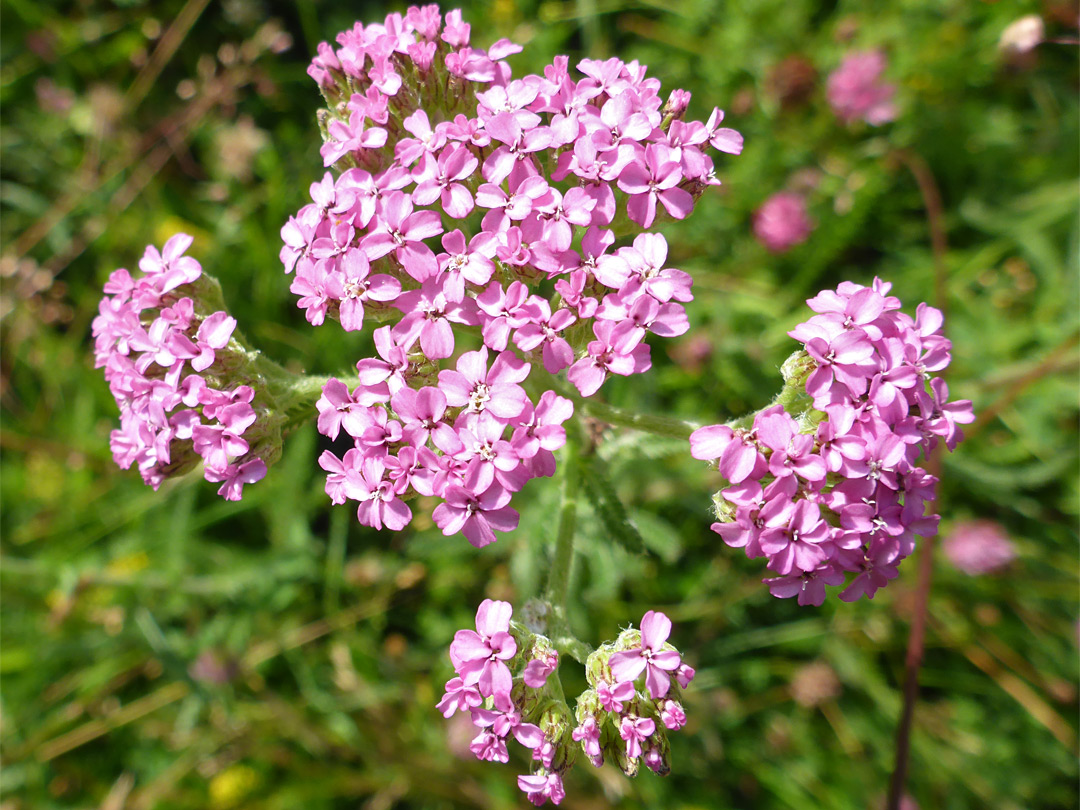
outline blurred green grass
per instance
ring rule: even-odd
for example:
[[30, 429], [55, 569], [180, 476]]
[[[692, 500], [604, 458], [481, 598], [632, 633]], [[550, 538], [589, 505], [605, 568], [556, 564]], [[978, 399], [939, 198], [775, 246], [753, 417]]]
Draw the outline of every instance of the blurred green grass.
[[[330, 509], [315, 462], [321, 441], [310, 427], [292, 436], [282, 462], [238, 504], [224, 503], [197, 477], [169, 483], [155, 494], [112, 464], [107, 441], [116, 409], [89, 355], [88, 332], [104, 278], [180, 228], [197, 236], [193, 252], [220, 280], [241, 327], [263, 349], [298, 368], [336, 370], [366, 351], [365, 340], [306, 326], [279, 268], [277, 231], [322, 172], [313, 117], [320, 98], [304, 71], [314, 45], [353, 23], [385, 15], [382, 4], [196, 2], [37, 4], [6, 0], [1, 31], [0, 308], [0, 435], [2, 642], [0, 651], [2, 808], [521, 807], [511, 769], [460, 756], [469, 730], [447, 723], [432, 709], [450, 669], [444, 650], [484, 596], [522, 600], [537, 591], [549, 552], [552, 482], [532, 482], [519, 530], [480, 552], [422, 522], [394, 537], [359, 528], [347, 508]], [[908, 790], [924, 808], [1060, 808], [1077, 806], [1077, 648], [1078, 78], [1075, 46], [1045, 44], [1029, 59], [1009, 62], [996, 49], [1001, 30], [1023, 13], [1043, 12], [1051, 35], [1074, 36], [1075, 3], [855, 2], [476, 2], [464, 8], [478, 42], [509, 36], [527, 47], [511, 60], [516, 73], [539, 71], [554, 53], [641, 59], [665, 85], [692, 90], [694, 118], [719, 105], [748, 141], [744, 154], [719, 166], [725, 186], [701, 202], [692, 220], [665, 227], [675, 265], [694, 273], [696, 294], [687, 337], [654, 345], [654, 372], [604, 389], [611, 402], [697, 420], [759, 408], [771, 395], [806, 297], [843, 279], [889, 278], [908, 307], [933, 296], [934, 265], [922, 196], [900, 153], [924, 159], [943, 196], [952, 394], [973, 400], [980, 420], [945, 466], [942, 531], [971, 516], [998, 520], [1017, 543], [1019, 558], [1004, 574], [973, 579], [937, 562]], [[710, 478], [669, 441], [611, 437], [602, 449], [649, 550], [635, 555], [607, 542], [594, 516], [584, 512], [571, 618], [580, 636], [598, 642], [654, 606], [675, 619], [675, 640], [699, 670], [667, 780], [578, 767], [568, 779], [567, 807], [866, 808], [881, 800], [891, 768], [915, 565], [870, 603], [806, 609], [767, 596], [759, 569], [707, 531]], [[841, 129], [824, 103], [824, 78], [848, 49], [884, 47], [902, 111], [895, 124]], [[751, 239], [750, 214], [768, 195], [793, 183], [807, 189], [818, 228], [807, 243], [778, 258]], [[796, 61], [809, 80], [791, 87]]]

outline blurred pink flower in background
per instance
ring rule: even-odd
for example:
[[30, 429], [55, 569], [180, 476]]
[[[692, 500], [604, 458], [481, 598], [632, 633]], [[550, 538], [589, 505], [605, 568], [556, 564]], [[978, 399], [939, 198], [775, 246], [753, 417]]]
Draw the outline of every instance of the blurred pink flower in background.
[[759, 242], [772, 252], [781, 253], [806, 240], [814, 228], [814, 224], [807, 214], [806, 203], [802, 196], [793, 192], [780, 192], [771, 196], [754, 214], [754, 233]]
[[893, 100], [896, 88], [894, 84], [882, 82], [881, 77], [886, 67], [886, 58], [882, 51], [853, 52], [846, 56], [840, 65], [828, 78], [827, 89], [828, 100], [835, 114], [845, 122], [850, 122], [860, 118], [875, 126], [891, 121], [896, 117], [896, 109]]
[[955, 524], [952, 530], [943, 542], [944, 553], [952, 565], [965, 573], [973, 576], [992, 572], [1002, 568], [1011, 562], [1016, 556], [1015, 548], [1005, 531], [999, 524], [989, 520], [974, 520]]

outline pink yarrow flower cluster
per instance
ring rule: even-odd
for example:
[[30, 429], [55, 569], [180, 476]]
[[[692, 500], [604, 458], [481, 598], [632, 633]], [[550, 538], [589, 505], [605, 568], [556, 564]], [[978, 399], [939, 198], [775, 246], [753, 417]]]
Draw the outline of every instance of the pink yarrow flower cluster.
[[715, 496], [718, 520], [712, 527], [730, 547], [743, 548], [749, 558], [764, 557], [777, 577], [766, 580], [773, 595], [783, 598], [797, 596], [800, 604], [822, 604], [826, 585], [842, 585], [849, 574], [855, 575], [839, 597], [846, 601], [869, 597], [897, 575], [897, 565], [913, 551], [916, 537], [935, 534], [939, 517], [925, 512], [935, 495], [936, 479], [917, 464], [943, 440], [950, 451], [964, 438], [960, 426], [974, 420], [970, 401], [949, 401], [945, 381], [932, 375], [949, 365], [951, 343], [940, 333], [943, 321], [940, 311], [920, 303], [915, 320], [900, 311], [900, 300], [889, 295], [890, 285], [876, 279], [871, 288], [848, 282], [807, 301], [817, 314], [788, 333], [806, 347], [784, 365], [789, 385], [803, 385], [805, 409], [792, 414], [777, 404], [758, 413], [748, 429], [717, 425], [698, 429], [689, 438], [693, 457], [717, 462], [720, 473], [730, 484]]
[[860, 118], [875, 126], [891, 121], [897, 116], [894, 98], [896, 85], [882, 81], [882, 76], [886, 68], [886, 58], [883, 52], [874, 50], [848, 54], [837, 69], [829, 76], [827, 86], [827, 98], [835, 114], [846, 123]]
[[95, 365], [103, 370], [120, 410], [120, 429], [112, 431], [110, 441], [115, 462], [125, 470], [135, 464], [146, 483], [157, 489], [166, 477], [180, 474], [203, 460], [205, 479], [222, 484], [217, 493], [229, 500], [239, 500], [244, 486], [264, 478], [267, 468], [256, 447], [269, 428], [266, 408], [256, 401], [253, 387], [228, 384], [236, 369], [246, 361], [246, 352], [231, 338], [237, 322], [224, 311], [206, 312], [199, 286], [203, 270], [195, 259], [185, 255], [193, 237], [177, 233], [159, 250], [149, 245], [138, 266], [143, 273], [134, 277], [124, 268], [111, 273], [93, 325]]
[[[339, 34], [336, 48], [324, 42], [310, 69], [330, 105], [323, 117], [325, 165], [340, 171], [311, 186], [311, 201], [283, 226], [281, 258], [309, 321], [317, 326], [332, 316], [349, 332], [371, 320], [394, 321], [375, 332], [379, 357], [359, 361], [359, 385], [331, 380], [319, 405], [321, 431], [334, 439], [342, 428], [354, 441], [344, 455], [324, 454], [328, 493], [335, 502], [358, 500], [360, 522], [400, 530], [412, 517], [405, 500], [414, 493], [441, 498], [433, 517], [447, 535], [461, 532], [478, 547], [517, 525], [517, 513], [507, 504], [531, 476], [551, 475], [572, 405], [534, 381], [531, 398], [523, 385], [535, 366], [566, 377], [584, 397], [594, 394], [609, 376], [639, 374], [652, 366], [646, 335], [676, 336], [689, 329], [683, 304], [692, 299], [690, 275], [667, 265], [668, 245], [661, 234], [645, 232], [618, 246], [616, 233], [650, 228], [661, 214], [684, 219], [705, 188], [718, 183], [707, 147], [738, 155], [743, 141], [716, 109], [707, 122], [683, 121], [689, 95], [677, 90], [665, 104], [656, 81], [637, 62], [582, 60], [574, 77], [566, 57], [559, 57], [541, 74], [515, 79], [504, 59], [521, 49], [504, 39], [485, 51], [473, 47], [460, 14], [426, 6]], [[455, 357], [463, 332], [483, 346]]]
[[587, 664], [587, 675], [591, 688], [578, 698], [576, 716], [578, 724], [571, 734], [591, 763], [600, 768], [608, 754], [630, 776], [635, 775], [641, 762], [661, 776], [670, 771], [667, 733], [681, 729], [686, 724], [686, 715], [679, 697], [693, 679], [696, 671], [683, 661], [678, 650], [668, 642], [672, 627], [670, 619], [659, 611], [648, 611], [642, 619], [639, 631], [628, 627], [613, 644], [604, 645], [591, 656]]
[[[575, 726], [558, 680], [559, 656], [548, 639], [511, 622], [512, 605], [488, 599], [477, 609], [475, 629], [458, 630], [449, 653], [457, 676], [446, 682], [445, 693], [437, 708], [447, 719], [458, 711], [468, 712], [479, 732], [469, 747], [479, 760], [509, 762], [508, 741], [512, 738], [531, 753], [532, 773], [518, 777], [518, 786], [533, 804], [560, 803], [565, 796], [561, 778], [582, 752], [597, 767], [603, 764], [605, 752], [612, 756], [630, 777], [636, 774], [641, 761], [661, 776], [669, 772], [667, 732], [681, 729], [687, 718], [678, 697], [695, 675], [668, 640], [672, 625], [663, 613], [649, 611], [642, 620], [640, 632], [630, 628], [592, 654], [585, 667], [591, 688], [578, 697]], [[644, 679], [646, 690], [638, 692], [635, 685]]]
[[412, 512], [405, 500], [415, 493], [443, 499], [433, 512], [433, 520], [446, 535], [461, 533], [477, 548], [495, 541], [494, 531], [510, 531], [517, 527], [518, 513], [507, 505], [531, 477], [552, 475], [555, 467], [554, 452], [566, 442], [562, 423], [573, 414], [573, 403], [547, 390], [534, 405], [519, 384], [529, 372], [528, 366], [511, 351], [499, 352], [489, 366], [487, 348], [462, 354], [454, 368], [439, 372], [436, 384], [411, 389], [402, 378], [415, 365], [408, 350], [395, 342], [390, 326], [376, 331], [376, 342], [386, 360], [360, 361], [360, 384], [351, 391], [342, 381], [330, 379], [318, 403], [320, 431], [334, 439], [343, 431], [354, 444], [341, 458], [327, 449], [319, 461], [328, 474], [326, 489], [334, 503], [358, 500], [358, 521], [365, 525], [399, 531], [412, 520]]
[[[510, 760], [506, 742], [512, 738], [529, 751], [535, 764], [534, 773], [518, 777], [519, 788], [537, 805], [550, 799], [557, 805], [565, 795], [560, 774], [564, 768], [556, 769], [553, 756], [558, 741], [533, 722], [525, 722], [526, 714], [541, 723], [542, 708], [537, 698], [558, 663], [558, 654], [544, 641], [537, 644], [523, 628], [515, 627], [514, 632], [522, 642], [521, 649], [511, 630], [512, 606], [506, 602], [487, 599], [479, 607], [476, 616], [476, 630], [458, 630], [449, 650], [457, 676], [446, 683], [444, 696], [437, 707], [447, 719], [457, 711], [467, 711], [480, 731], [469, 747], [478, 760], [506, 763]], [[516, 678], [512, 675], [510, 665], [523, 670]], [[551, 732], [553, 725], [549, 717], [545, 724]]]
[[996, 572], [1008, 566], [1015, 558], [1017, 553], [1015, 546], [1002, 526], [991, 520], [970, 520], [955, 524], [942, 543], [942, 549], [946, 557], [953, 566], [971, 576], [976, 576]]
[[805, 242], [815, 227], [807, 212], [806, 203], [802, 195], [792, 192], [779, 192], [769, 197], [755, 213], [753, 221], [754, 233], [759, 242], [772, 252], [783, 253], [800, 243]]

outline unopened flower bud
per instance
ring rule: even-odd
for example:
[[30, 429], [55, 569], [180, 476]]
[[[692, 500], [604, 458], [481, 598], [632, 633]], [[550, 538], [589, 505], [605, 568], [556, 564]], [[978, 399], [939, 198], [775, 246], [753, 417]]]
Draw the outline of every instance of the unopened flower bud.
[[597, 716], [602, 710], [595, 689], [588, 689], [580, 694], [576, 700], [575, 715], [579, 724], [588, 716]]
[[623, 651], [641, 647], [641, 631], [635, 628], [631, 627], [622, 631], [616, 639], [614, 647], [614, 651]]
[[613, 679], [608, 662], [611, 655], [615, 650], [614, 646], [609, 642], [602, 645], [590, 654], [586, 662], [586, 676], [589, 684], [594, 687], [603, 682], [612, 683]]
[[573, 744], [572, 735], [574, 725], [570, 709], [563, 700], [551, 702], [544, 710], [538, 724], [544, 734], [545, 740], [551, 743], [552, 750], [550, 762], [545, 762], [545, 766], [561, 773], [571, 767], [576, 760], [579, 748]]
[[783, 363], [780, 370], [786, 387], [792, 387], [803, 388], [809, 375], [816, 369], [817, 365], [805, 350], [799, 350], [790, 355]]
[[736, 521], [737, 505], [726, 500], [723, 496], [723, 491], [718, 491], [712, 495], [713, 511], [718, 522], [725, 523]]
[[670, 749], [665, 737], [658, 734], [649, 740], [645, 747], [642, 758], [647, 766], [659, 776], [667, 776], [670, 772]]
[[539, 716], [539, 707], [549, 699], [545, 692], [528, 687], [522, 679], [514, 678], [511, 693], [511, 697], [515, 706], [519, 709], [523, 718], [528, 718], [531, 723]]
[[665, 129], [671, 121], [682, 120], [689, 105], [691, 94], [685, 90], [679, 89], [675, 89], [671, 93], [662, 110], [663, 121], [662, 125]]
[[626, 747], [626, 742], [617, 737], [604, 749], [623, 772], [628, 777], [632, 778], [636, 776], [640, 768], [640, 757], [628, 757]]
[[536, 636], [521, 623], [514, 619], [509, 625], [509, 633], [516, 645], [516, 654], [507, 663], [511, 670], [516, 672], [523, 668], [529, 657], [529, 651], [535, 643]]

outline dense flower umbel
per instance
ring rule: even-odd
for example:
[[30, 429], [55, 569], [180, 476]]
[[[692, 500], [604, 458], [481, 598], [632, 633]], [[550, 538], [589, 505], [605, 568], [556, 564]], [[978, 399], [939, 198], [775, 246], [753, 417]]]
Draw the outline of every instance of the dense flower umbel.
[[586, 666], [586, 675], [591, 688], [578, 697], [576, 709], [577, 726], [571, 736], [581, 744], [591, 763], [599, 768], [608, 756], [630, 777], [637, 774], [641, 762], [659, 775], [666, 775], [670, 770], [667, 732], [680, 730], [687, 721], [680, 698], [682, 690], [694, 679], [695, 672], [668, 641], [672, 626], [665, 614], [649, 610], [642, 619], [639, 631], [632, 628], [623, 631], [614, 643], [604, 644], [589, 657]]
[[[578, 697], [575, 726], [557, 674], [560, 657], [548, 639], [511, 622], [511, 604], [488, 599], [481, 604], [476, 614], [476, 630], [458, 630], [449, 653], [457, 675], [446, 683], [444, 695], [437, 708], [449, 719], [456, 711], [467, 711], [480, 731], [469, 747], [480, 760], [509, 762], [507, 743], [511, 736], [532, 754], [533, 774], [518, 776], [518, 786], [534, 804], [559, 803], [565, 797], [561, 776], [574, 765], [580, 750], [598, 768], [606, 755], [613, 758], [628, 776], [636, 775], [641, 761], [661, 776], [669, 773], [667, 731], [680, 729], [687, 721], [678, 697], [694, 676], [694, 671], [682, 661], [678, 651], [667, 642], [672, 625], [664, 614], [652, 611], [645, 614], [639, 631], [629, 628], [613, 643], [606, 644], [590, 655], [585, 670], [591, 687]], [[644, 680], [644, 692], [635, 688]]]
[[[662, 215], [684, 219], [706, 187], [718, 184], [706, 147], [738, 155], [743, 141], [715, 109], [707, 122], [683, 120], [690, 94], [676, 90], [665, 104], [656, 81], [636, 62], [582, 60], [574, 77], [566, 57], [558, 57], [542, 74], [515, 79], [504, 59], [521, 48], [503, 39], [486, 50], [472, 48], [461, 14], [426, 6], [339, 34], [336, 48], [323, 42], [309, 70], [328, 102], [321, 116], [324, 164], [340, 172], [311, 185], [311, 201], [282, 228], [282, 262], [309, 321], [317, 326], [334, 317], [349, 332], [370, 320], [395, 322], [375, 332], [379, 357], [359, 361], [359, 386], [332, 379], [319, 403], [321, 431], [334, 438], [342, 428], [354, 441], [343, 457], [324, 453], [328, 492], [334, 501], [360, 500], [360, 522], [400, 530], [412, 517], [405, 500], [417, 493], [442, 499], [432, 516], [446, 535], [462, 533], [478, 547], [516, 526], [518, 516], [508, 503], [530, 477], [551, 475], [573, 405], [534, 382], [531, 397], [523, 386], [534, 365], [565, 375], [584, 397], [595, 393], [609, 376], [645, 372], [652, 365], [645, 335], [678, 336], [689, 329], [683, 303], [692, 299], [689, 274], [667, 266], [668, 247], [662, 235], [645, 232]], [[468, 333], [469, 351], [450, 363]]]
[[123, 268], [111, 274], [93, 326], [96, 366], [102, 368], [120, 410], [121, 428], [112, 432], [110, 441], [116, 462], [125, 469], [135, 463], [146, 482], [156, 489], [165, 478], [188, 471], [203, 459], [205, 479], [221, 483], [218, 493], [228, 500], [239, 500], [244, 485], [258, 481], [266, 474], [266, 463], [279, 455], [282, 421], [265, 394], [242, 381], [257, 383], [258, 378], [248, 368], [250, 355], [233, 335], [237, 322], [210, 302], [220, 298], [216, 283], [204, 276], [198, 261], [184, 254], [193, 241], [189, 235], [176, 234], [160, 250], [150, 245], [139, 264], [142, 275], [134, 277]]
[[750, 558], [765, 556], [778, 577], [766, 580], [775, 597], [797, 596], [800, 604], [822, 604], [826, 585], [840, 585], [849, 573], [856, 575], [839, 597], [847, 601], [868, 597], [897, 575], [896, 565], [913, 551], [916, 536], [936, 533], [938, 516], [924, 514], [926, 505], [934, 499], [937, 480], [916, 464], [943, 439], [950, 451], [964, 437], [959, 426], [973, 420], [970, 401], [950, 402], [944, 381], [931, 375], [944, 369], [950, 360], [950, 342], [941, 335], [942, 317], [938, 310], [920, 303], [915, 320], [903, 313], [888, 284], [876, 279], [872, 288], [846, 282], [807, 301], [817, 314], [788, 333], [806, 347], [787, 360], [784, 370], [791, 406], [776, 404], [756, 414], [748, 429], [718, 425], [698, 429], [690, 438], [693, 457], [715, 461], [730, 485], [714, 496], [718, 521], [712, 527], [730, 547], [744, 548]]

